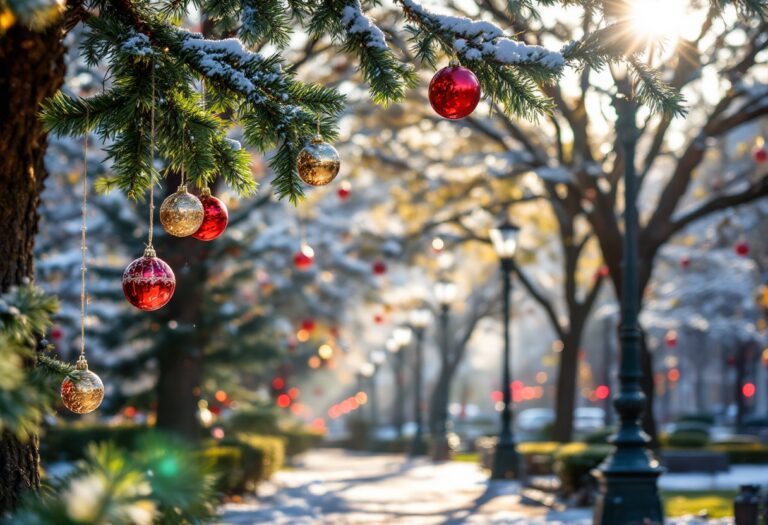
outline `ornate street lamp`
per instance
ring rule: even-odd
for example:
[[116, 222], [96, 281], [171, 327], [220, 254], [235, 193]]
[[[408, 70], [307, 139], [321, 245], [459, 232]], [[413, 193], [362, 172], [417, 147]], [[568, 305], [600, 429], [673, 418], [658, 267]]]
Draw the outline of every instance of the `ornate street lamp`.
[[415, 335], [415, 346], [416, 362], [414, 384], [414, 414], [416, 426], [416, 432], [412, 444], [411, 451], [411, 455], [416, 456], [426, 454], [426, 446], [424, 441], [423, 422], [423, 410], [422, 385], [423, 363], [423, 338], [425, 330], [430, 321], [431, 313], [428, 309], [419, 308], [411, 311], [409, 321]]
[[[444, 279], [435, 283], [434, 294], [440, 308], [440, 326], [442, 370], [447, 370], [449, 363], [450, 341], [448, 328], [451, 304], [455, 301], [458, 294], [458, 288], [456, 284]], [[438, 402], [437, 411], [437, 426], [434, 430], [432, 455], [432, 459], [436, 461], [442, 461], [450, 459], [450, 448], [447, 433], [449, 391], [446, 385], [438, 385], [439, 397], [433, 401]]]
[[406, 326], [402, 326], [395, 329], [392, 336], [387, 344], [387, 350], [394, 354], [395, 359], [393, 361], [395, 380], [396, 384], [395, 399], [393, 410], [393, 423], [396, 429], [398, 439], [402, 439], [405, 415], [404, 376], [405, 356], [402, 350], [410, 344], [412, 340], [413, 333], [410, 327]]
[[508, 222], [505, 222], [490, 231], [490, 237], [497, 255], [499, 257], [503, 282], [503, 310], [504, 344], [501, 385], [503, 396], [503, 407], [501, 413], [501, 429], [495, 452], [491, 479], [512, 479], [519, 476], [519, 459], [514, 438], [512, 424], [513, 413], [512, 406], [511, 375], [512, 363], [510, 329], [511, 325], [511, 314], [510, 301], [512, 289], [512, 282], [513, 260], [517, 247], [518, 227]]
[[[656, 482], [663, 470], [647, 448], [649, 438], [643, 431], [640, 423], [647, 401], [641, 387], [642, 376], [639, 316], [640, 296], [638, 262], [638, 234], [639, 226], [637, 206], [638, 183], [635, 167], [635, 154], [638, 131], [636, 119], [637, 103], [622, 93], [614, 97], [614, 106], [617, 112], [616, 131], [623, 150], [624, 162], [624, 233], [620, 336], [619, 392], [613, 401], [620, 420], [619, 432], [611, 439], [615, 447], [613, 452], [594, 473], [599, 479], [600, 490], [593, 518], [594, 525], [609, 525], [617, 523], [664, 523], [663, 512]], [[628, 91], [629, 78], [617, 81], [623, 91]]]

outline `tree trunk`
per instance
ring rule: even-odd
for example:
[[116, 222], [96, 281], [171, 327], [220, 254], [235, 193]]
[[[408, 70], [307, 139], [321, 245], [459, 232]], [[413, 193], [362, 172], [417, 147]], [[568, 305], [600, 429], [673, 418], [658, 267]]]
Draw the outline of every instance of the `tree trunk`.
[[[0, 136], [0, 220], [3, 230], [0, 241], [0, 292], [20, 283], [26, 278], [34, 278], [33, 251], [39, 216], [37, 210], [46, 175], [44, 157], [47, 146], [47, 137], [37, 116], [40, 103], [56, 92], [63, 83], [65, 71], [63, 58], [65, 49], [60, 37], [60, 28], [55, 28], [43, 33], [34, 33], [16, 24], [0, 40]], [[0, 516], [17, 506], [22, 491], [39, 487], [39, 454], [37, 436], [30, 436], [24, 443], [7, 433], [3, 433], [0, 443]]]
[[[209, 250], [205, 243], [192, 238], [179, 239], [167, 236], [161, 240], [161, 249], [158, 253], [176, 272], [177, 285], [173, 298], [161, 311], [164, 323], [177, 323], [173, 336], [163, 341], [162, 348], [158, 348], [159, 372], [156, 389], [157, 393], [157, 427], [194, 441], [201, 438], [201, 429], [198, 417], [198, 405], [202, 380], [206, 332], [204, 315], [205, 289], [208, 278], [208, 271], [205, 263]], [[166, 188], [169, 194], [175, 191], [179, 182], [178, 177], [169, 177]]]
[[557, 382], [555, 406], [555, 420], [552, 431], [552, 440], [563, 443], [571, 441], [573, 436], [573, 419], [575, 407], [577, 376], [578, 378], [578, 360], [580, 337], [571, 334], [563, 339], [563, 348], [560, 358]]
[[446, 428], [448, 415], [448, 407], [450, 395], [450, 386], [453, 379], [455, 368], [450, 366], [446, 361], [442, 361], [441, 367], [438, 380], [434, 387], [430, 398], [429, 411], [429, 427], [433, 439], [442, 429]]

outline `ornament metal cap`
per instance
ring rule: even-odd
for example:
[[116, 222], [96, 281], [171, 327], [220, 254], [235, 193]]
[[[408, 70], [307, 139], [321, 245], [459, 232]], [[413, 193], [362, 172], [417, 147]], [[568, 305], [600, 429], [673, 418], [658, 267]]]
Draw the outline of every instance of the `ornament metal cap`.
[[461, 65], [458, 59], [454, 57], [449, 61], [449, 67], [457, 67]]
[[143, 256], [147, 258], [152, 258], [156, 257], [156, 252], [153, 246], [151, 245], [147, 245], [144, 252]]
[[201, 197], [207, 198], [211, 196], [211, 192], [209, 187], [206, 186], [206, 187], [201, 190]]
[[75, 365], [76, 370], [88, 370], [88, 366], [87, 361], [83, 355], [81, 355]]
[[186, 184], [180, 184], [177, 189], [177, 193], [186, 193], [188, 192]]
[[322, 135], [318, 134], [317, 134], [315, 135], [314, 135], [311, 141], [312, 144], [318, 144], [323, 143], [323, 139]]

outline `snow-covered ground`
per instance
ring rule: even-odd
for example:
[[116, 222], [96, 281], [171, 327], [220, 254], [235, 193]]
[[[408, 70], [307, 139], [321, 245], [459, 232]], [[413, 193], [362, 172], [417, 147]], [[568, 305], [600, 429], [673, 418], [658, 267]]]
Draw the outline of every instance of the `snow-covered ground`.
[[[274, 481], [263, 488], [258, 501], [223, 505], [219, 524], [243, 525], [250, 524], [298, 525], [524, 525], [591, 524], [591, 513], [587, 508], [554, 513], [543, 507], [523, 504], [517, 494], [519, 486], [514, 482], [488, 482], [487, 477], [476, 465], [468, 463], [433, 464], [425, 459], [411, 460], [401, 456], [356, 454], [334, 450], [319, 450], [308, 453], [294, 470], [282, 471], [276, 475]], [[674, 524], [732, 523], [728, 520], [708, 522], [696, 519], [678, 519]]]

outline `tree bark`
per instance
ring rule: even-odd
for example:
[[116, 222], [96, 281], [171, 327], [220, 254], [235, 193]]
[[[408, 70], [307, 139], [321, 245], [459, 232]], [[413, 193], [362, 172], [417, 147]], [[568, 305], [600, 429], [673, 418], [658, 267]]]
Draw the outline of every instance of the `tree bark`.
[[[64, 58], [65, 48], [61, 40], [59, 27], [40, 33], [34, 33], [17, 24], [9, 29], [0, 41], [0, 135], [0, 222], [4, 230], [0, 242], [0, 292], [34, 277], [33, 250], [39, 217], [37, 210], [46, 175], [44, 157], [47, 146], [47, 136], [37, 115], [41, 102], [56, 92], [63, 83], [65, 71]], [[35, 435], [22, 442], [5, 432], [0, 440], [0, 516], [14, 508], [25, 490], [38, 488], [40, 481], [38, 469], [39, 459], [38, 441]]]
[[556, 393], [555, 408], [555, 419], [552, 431], [552, 440], [563, 443], [571, 441], [573, 436], [573, 422], [576, 394], [576, 386], [578, 374], [578, 358], [581, 335], [570, 333], [563, 341], [563, 347], [559, 364]]

